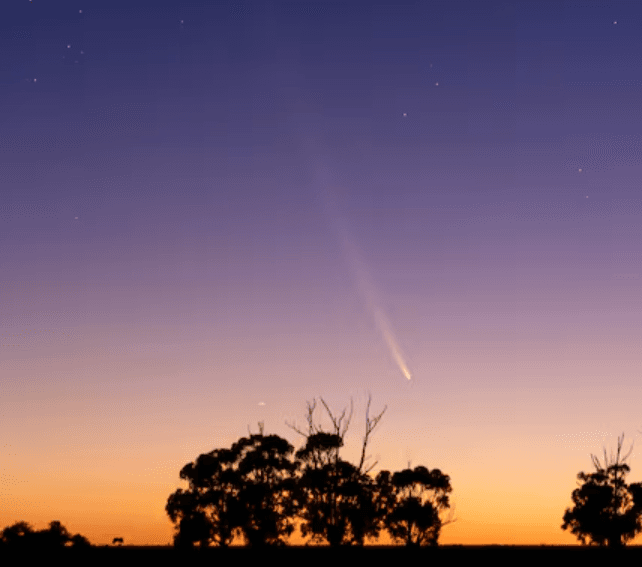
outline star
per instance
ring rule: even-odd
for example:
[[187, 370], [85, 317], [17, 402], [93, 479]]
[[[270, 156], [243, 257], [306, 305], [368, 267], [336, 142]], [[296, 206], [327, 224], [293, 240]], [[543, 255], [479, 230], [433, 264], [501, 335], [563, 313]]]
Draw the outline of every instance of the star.
[[79, 217], [78, 218], [76, 215], [75, 220], [78, 220]]
[[581, 167], [580, 169], [577, 170], [581, 173], [582, 171]]
[[614, 21], [613, 24], [617, 24], [617, 21]]
[[438, 86], [440, 84], [437, 82], [436, 81], [435, 86]]
[[82, 9], [81, 10], [80, 8], [79, 13], [82, 13]]
[[67, 48], [71, 48], [71, 45], [69, 44], [68, 43]]
[[407, 113], [403, 113], [403, 116], [406, 117], [407, 117]]

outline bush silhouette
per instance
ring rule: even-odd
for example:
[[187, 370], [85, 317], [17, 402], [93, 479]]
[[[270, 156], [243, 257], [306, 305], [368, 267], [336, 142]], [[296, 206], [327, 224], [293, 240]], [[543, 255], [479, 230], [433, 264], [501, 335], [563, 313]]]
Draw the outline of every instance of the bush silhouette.
[[35, 533], [32, 527], [28, 522], [21, 521], [5, 528], [2, 532], [2, 541], [7, 547], [16, 548], [25, 548], [33, 543]]
[[3, 529], [0, 539], [4, 547], [8, 549], [35, 550], [51, 550], [71, 546], [77, 548], [88, 547], [92, 546], [84, 536], [77, 534], [72, 536], [64, 526], [58, 521], [54, 521], [50, 522], [49, 527], [39, 531], [34, 531], [31, 525], [23, 520]]
[[73, 548], [83, 549], [91, 547], [91, 544], [87, 538], [79, 534], [75, 534], [75, 535], [71, 537], [71, 543]]

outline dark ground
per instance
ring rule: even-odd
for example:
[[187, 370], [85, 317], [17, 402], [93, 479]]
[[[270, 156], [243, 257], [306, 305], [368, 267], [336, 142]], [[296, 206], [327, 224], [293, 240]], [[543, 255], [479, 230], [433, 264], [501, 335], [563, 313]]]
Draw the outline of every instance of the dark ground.
[[557, 565], [577, 566], [598, 565], [605, 567], [618, 566], [625, 562], [631, 565], [642, 565], [642, 546], [630, 546], [622, 550], [615, 550], [593, 547], [567, 546], [443, 546], [410, 550], [400, 547], [380, 547], [370, 546], [335, 550], [324, 547], [290, 547], [263, 551], [240, 547], [227, 549], [211, 548], [183, 551], [168, 547], [113, 547], [109, 546], [83, 550], [65, 549], [44, 554], [33, 551], [0, 553], [0, 565], [67, 565], [98, 566], [108, 564], [112, 567], [144, 566], [201, 567], [205, 565], [218, 565], [235, 567], [283, 565], [301, 567], [338, 567], [344, 565], [371, 567], [382, 565], [393, 567], [428, 565], [450, 566], [455, 565], [505, 565], [518, 566], [535, 564], [546, 567]]

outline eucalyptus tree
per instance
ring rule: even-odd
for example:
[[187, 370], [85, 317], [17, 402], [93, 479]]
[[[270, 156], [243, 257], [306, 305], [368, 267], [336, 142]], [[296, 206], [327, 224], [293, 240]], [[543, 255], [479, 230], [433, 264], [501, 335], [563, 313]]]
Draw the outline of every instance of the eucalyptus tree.
[[627, 484], [624, 479], [631, 469], [624, 461], [630, 456], [631, 450], [625, 457], [620, 456], [623, 439], [623, 435], [618, 440], [617, 454], [608, 459], [604, 448], [604, 461], [603, 465], [594, 455], [590, 455], [597, 472], [591, 473], [580, 472], [577, 476], [582, 483], [572, 494], [573, 508], [567, 508], [563, 518], [564, 522], [561, 527], [564, 531], [569, 529], [585, 546], [588, 538], [589, 545], [607, 546], [613, 548], [620, 548], [642, 531], [642, 483]]
[[261, 547], [269, 545], [285, 545], [287, 539], [295, 531], [295, 519], [297, 503], [295, 474], [299, 464], [293, 459], [294, 447], [286, 440], [276, 435], [264, 435], [263, 423], [259, 423], [259, 435], [253, 434], [236, 442], [231, 449], [236, 458], [238, 479], [240, 483], [239, 503], [242, 509], [242, 520], [239, 526], [248, 545], [255, 547]]
[[374, 480], [368, 474], [373, 466], [365, 470], [366, 450], [370, 435], [383, 415], [385, 409], [371, 421], [369, 414], [370, 399], [366, 412], [366, 431], [363, 441], [360, 461], [358, 467], [342, 459], [339, 455], [352, 415], [352, 401], [350, 414], [344, 423], [345, 409], [339, 418], [334, 416], [325, 401], [320, 398], [333, 424], [333, 432], [325, 431], [313, 422], [316, 400], [308, 404], [308, 431], [304, 432], [289, 424], [290, 427], [306, 438], [304, 446], [296, 452], [296, 458], [301, 464], [297, 478], [296, 508], [301, 521], [300, 530], [304, 537], [310, 536], [309, 543], [326, 542], [331, 546], [363, 545], [366, 538], [374, 538], [378, 536], [380, 524], [375, 514], [376, 509]]
[[294, 496], [296, 484], [294, 474], [297, 467], [292, 454], [294, 449], [286, 440], [276, 435], [264, 435], [263, 423], [259, 423], [260, 433], [239, 439], [230, 449], [217, 449], [199, 456], [197, 460], [184, 466], [179, 476], [190, 483], [187, 490], [179, 489], [169, 496], [165, 510], [176, 525], [174, 544], [178, 547], [192, 547], [197, 541], [202, 548], [211, 544], [227, 548], [238, 536], [251, 546], [282, 545], [294, 530], [294, 521], [296, 502]]
[[418, 466], [413, 469], [409, 468], [392, 474], [388, 471], [381, 471], [376, 477], [380, 507], [383, 512], [383, 524], [395, 542], [410, 546], [437, 545], [441, 529], [445, 525], [454, 521], [452, 515], [446, 520], [441, 520], [440, 513], [450, 507], [449, 495], [452, 491], [449, 476], [444, 474], [438, 469], [429, 470], [423, 466]]
[[188, 463], [180, 470], [180, 478], [189, 481], [188, 490], [179, 489], [169, 496], [165, 509], [171, 520], [176, 524], [175, 545], [191, 547], [196, 541], [203, 547], [212, 544], [223, 547], [228, 547], [240, 532], [243, 516], [243, 511], [239, 501], [241, 490], [241, 482], [236, 466], [236, 453], [229, 449], [216, 449], [210, 452], [199, 455], [195, 462]]

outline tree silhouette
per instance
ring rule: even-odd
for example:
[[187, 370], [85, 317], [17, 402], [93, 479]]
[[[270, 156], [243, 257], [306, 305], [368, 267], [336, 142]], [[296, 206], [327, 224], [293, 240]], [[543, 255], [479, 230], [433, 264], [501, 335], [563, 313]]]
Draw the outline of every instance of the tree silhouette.
[[112, 545], [120, 544], [118, 545], [121, 546], [122, 546], [124, 542], [122, 537], [114, 537], [112, 541]]
[[264, 435], [263, 423], [259, 423], [259, 432], [240, 439], [229, 449], [218, 449], [201, 455], [181, 470], [180, 477], [190, 483], [187, 490], [179, 489], [169, 496], [165, 510], [176, 527], [174, 542], [175, 547], [193, 547], [196, 542], [202, 547], [210, 545], [229, 546], [235, 536], [242, 536], [247, 545], [254, 547], [284, 545], [293, 532], [297, 521], [303, 537], [309, 537], [308, 543], [326, 542], [332, 547], [357, 545], [362, 547], [366, 539], [377, 539], [382, 528], [387, 529], [395, 540], [411, 545], [437, 545], [441, 527], [454, 520], [441, 521], [440, 512], [449, 507], [450, 479], [438, 469], [431, 471], [422, 466], [394, 473], [383, 471], [375, 479], [368, 474], [376, 464], [366, 468], [366, 451], [370, 435], [380, 420], [386, 408], [372, 420], [369, 415], [370, 397], [366, 411], [366, 427], [358, 466], [343, 460], [339, 455], [352, 415], [352, 399], [350, 414], [345, 422], [346, 410], [338, 417], [334, 416], [325, 401], [320, 398], [334, 426], [330, 433], [314, 423], [315, 400], [308, 404], [308, 433], [286, 424], [306, 438], [306, 443], [293, 455], [293, 446], [278, 435]]
[[585, 546], [587, 537], [592, 544], [614, 548], [622, 547], [642, 530], [642, 483], [627, 485], [624, 479], [630, 468], [625, 462], [631, 452], [621, 458], [620, 453], [624, 436], [618, 439], [617, 455], [608, 460], [604, 448], [604, 464], [602, 465], [596, 457], [591, 455], [596, 472], [592, 473], [581, 472], [576, 476], [584, 483], [571, 494], [575, 506], [571, 509], [567, 508], [564, 515], [562, 529], [569, 529]]
[[183, 547], [192, 547], [196, 541], [201, 546], [207, 546], [211, 541], [220, 546], [228, 546], [236, 535], [241, 535], [249, 546], [285, 545], [284, 538], [291, 535], [295, 529], [293, 520], [296, 510], [295, 492], [297, 463], [292, 459], [293, 447], [284, 439], [276, 435], [264, 435], [263, 423], [259, 423], [259, 434], [239, 439], [230, 449], [217, 450], [199, 456], [196, 462], [184, 466], [179, 476], [189, 481], [190, 487], [186, 491], [179, 489], [168, 498], [166, 510], [172, 521], [178, 525], [173, 545]]
[[227, 547], [238, 533], [243, 519], [243, 509], [239, 501], [241, 486], [241, 481], [238, 473], [235, 469], [236, 454], [228, 449], [217, 449], [199, 456], [196, 461], [188, 464], [180, 471], [180, 477], [189, 482], [188, 490], [179, 489], [169, 496], [165, 509], [170, 518], [177, 526], [174, 544], [178, 546], [192, 546], [197, 541], [202, 547], [213, 543], [218, 546]]
[[25, 548], [33, 542], [33, 536], [35, 532], [30, 524], [24, 521], [19, 521], [10, 526], [4, 528], [2, 532], [2, 540], [4, 544], [13, 548]]
[[313, 423], [316, 400], [308, 404], [308, 433], [304, 432], [289, 424], [291, 428], [306, 437], [306, 443], [295, 455], [302, 465], [298, 483], [297, 499], [299, 515], [302, 521], [300, 528], [303, 536], [311, 536], [310, 542], [326, 541], [332, 547], [344, 545], [363, 545], [366, 537], [378, 537], [379, 524], [375, 515], [374, 482], [364, 470], [365, 455], [369, 436], [385, 411], [371, 421], [369, 417], [370, 398], [366, 412], [366, 431], [363, 441], [359, 467], [339, 458], [339, 451], [343, 444], [352, 414], [352, 400], [350, 415], [342, 427], [345, 411], [336, 419], [325, 402], [320, 398], [333, 424], [334, 433], [326, 432]]
[[389, 471], [381, 471], [376, 479], [379, 490], [379, 501], [382, 508], [383, 523], [393, 539], [398, 542], [403, 542], [407, 546], [437, 545], [441, 529], [445, 525], [455, 521], [452, 517], [444, 521], [440, 518], [440, 511], [450, 508], [448, 495], [452, 490], [449, 477], [436, 468], [430, 471], [425, 466], [418, 466], [413, 469], [406, 469], [391, 475]]
[[39, 547], [44, 548], [56, 548], [63, 547], [71, 540], [71, 535], [63, 525], [58, 521], [51, 521], [48, 529], [42, 530], [34, 533]]
[[69, 543], [73, 547], [90, 547], [91, 545], [85, 537], [79, 534], [72, 536], [64, 526], [58, 521], [52, 521], [46, 529], [35, 531], [29, 523], [21, 521], [3, 529], [0, 539], [6, 548], [19, 549], [32, 549], [37, 550], [65, 548]]
[[244, 438], [233, 444], [231, 451], [236, 457], [238, 478], [240, 482], [239, 502], [243, 509], [243, 516], [240, 528], [248, 545], [255, 547], [262, 547], [268, 545], [285, 545], [284, 538], [290, 536], [295, 529], [293, 518], [296, 510], [295, 489], [296, 485], [295, 474], [297, 463], [292, 460], [293, 446], [286, 440], [276, 435], [264, 435], [263, 423], [259, 423], [259, 434]]

